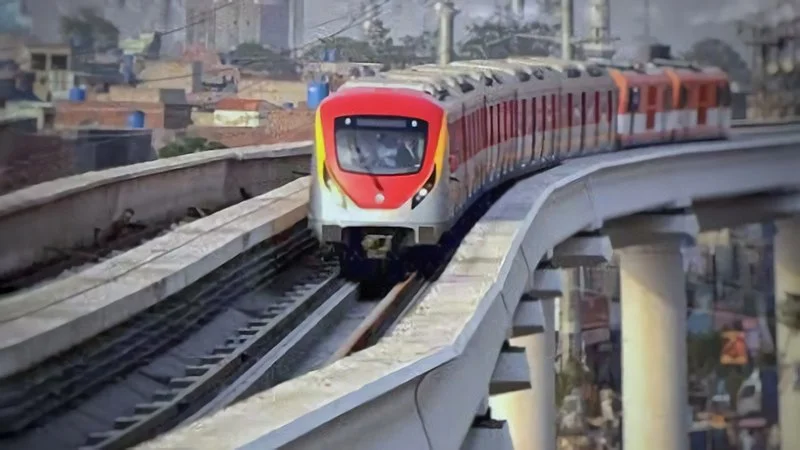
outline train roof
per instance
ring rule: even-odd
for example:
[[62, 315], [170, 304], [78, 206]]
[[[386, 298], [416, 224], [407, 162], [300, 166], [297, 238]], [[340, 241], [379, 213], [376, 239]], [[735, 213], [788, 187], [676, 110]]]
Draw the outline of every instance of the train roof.
[[471, 68], [459, 67], [450, 65], [442, 66], [434, 64], [425, 64], [423, 65], [411, 67], [410, 70], [417, 72], [428, 73], [442, 73], [451, 75], [462, 80], [477, 83], [483, 86], [491, 86], [496, 82], [503, 83], [497, 80], [497, 74], [490, 69], [478, 68], [473, 69]]
[[[543, 79], [541, 71], [526, 65], [502, 60], [469, 60], [465, 61], [458, 61], [450, 63], [451, 66], [465, 68], [491, 70], [495, 74], [495, 78], [501, 78], [497, 75], [503, 74], [507, 77], [512, 77], [516, 80], [522, 82], [530, 81], [534, 77], [538, 79]], [[503, 80], [498, 81], [503, 82]]]
[[531, 64], [544, 66], [561, 73], [565, 75], [569, 78], [580, 78], [584, 76], [588, 76], [594, 78], [609, 77], [607, 68], [591, 61], [583, 61], [567, 60], [549, 57], [513, 57], [508, 60], [527, 64]]

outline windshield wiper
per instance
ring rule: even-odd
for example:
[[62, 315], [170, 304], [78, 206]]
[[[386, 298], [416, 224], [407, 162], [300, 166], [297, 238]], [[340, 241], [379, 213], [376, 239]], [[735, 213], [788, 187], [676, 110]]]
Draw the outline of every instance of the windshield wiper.
[[367, 173], [371, 178], [376, 188], [380, 191], [384, 191], [382, 185], [375, 174], [371, 170], [359, 146], [355, 145], [354, 147], [358, 156], [362, 166]]

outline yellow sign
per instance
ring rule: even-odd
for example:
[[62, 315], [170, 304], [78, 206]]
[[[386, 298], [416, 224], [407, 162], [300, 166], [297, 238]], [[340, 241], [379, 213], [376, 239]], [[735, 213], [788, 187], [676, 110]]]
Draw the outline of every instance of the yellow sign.
[[746, 365], [748, 362], [748, 352], [745, 337], [745, 333], [742, 331], [724, 331], [722, 335], [724, 342], [721, 353], [720, 359], [720, 363], [724, 365]]

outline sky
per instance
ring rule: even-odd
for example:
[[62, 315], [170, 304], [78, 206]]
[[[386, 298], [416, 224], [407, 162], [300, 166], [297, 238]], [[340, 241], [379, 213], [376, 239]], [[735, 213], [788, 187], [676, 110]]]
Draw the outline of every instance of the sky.
[[[650, 0], [650, 20], [653, 37], [670, 44], [678, 51], [686, 49], [698, 40], [710, 37], [729, 41], [740, 53], [744, 48], [737, 36], [733, 20], [757, 9], [759, 4], [763, 7], [776, 0]], [[47, 42], [58, 38], [58, 16], [83, 5], [92, 5], [103, 9], [107, 17], [121, 29], [124, 38], [145, 31], [172, 29], [182, 26], [185, 22], [184, 8], [187, 2], [201, 2], [205, 0], [27, 0], [37, 34]], [[306, 0], [306, 40], [338, 31], [347, 26], [354, 16], [358, 16], [361, 0]], [[381, 18], [398, 35], [419, 33], [424, 27], [435, 28], [435, 13], [431, 4], [434, 0], [395, 0], [383, 9]], [[643, 30], [644, 0], [610, 0], [612, 33], [619, 38], [622, 47], [640, 41]], [[455, 0], [456, 6], [461, 12], [456, 18], [456, 38], [462, 37], [466, 23], [492, 14], [499, 0]], [[576, 34], [584, 34], [588, 0], [575, 0]], [[537, 17], [536, 0], [526, 0], [526, 16]], [[355, 26], [348, 34], [357, 36], [360, 30]], [[172, 38], [180, 39], [183, 33], [175, 33]]]

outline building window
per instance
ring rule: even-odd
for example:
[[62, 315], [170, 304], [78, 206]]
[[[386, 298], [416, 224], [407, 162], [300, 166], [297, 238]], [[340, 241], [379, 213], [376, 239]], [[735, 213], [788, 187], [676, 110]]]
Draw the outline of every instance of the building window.
[[68, 57], [65, 55], [51, 55], [51, 70], [68, 70]]
[[47, 59], [45, 54], [36, 53], [31, 55], [31, 66], [32, 70], [36, 70], [40, 71], [47, 70], [46, 63]]

